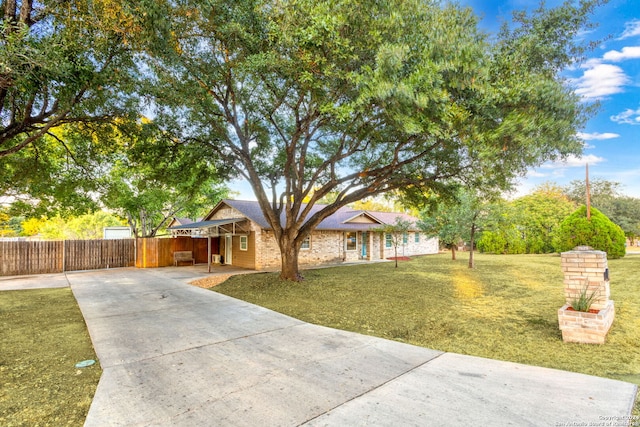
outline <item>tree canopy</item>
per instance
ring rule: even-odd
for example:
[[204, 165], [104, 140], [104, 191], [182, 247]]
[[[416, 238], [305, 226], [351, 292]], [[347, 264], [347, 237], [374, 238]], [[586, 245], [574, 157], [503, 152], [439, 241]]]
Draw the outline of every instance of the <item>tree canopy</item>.
[[561, 223], [559, 228], [555, 235], [554, 243], [558, 252], [562, 252], [571, 250], [577, 246], [589, 246], [595, 249], [607, 252], [607, 256], [612, 259], [624, 257], [626, 252], [625, 245], [625, 236], [622, 229], [603, 214], [597, 208], [591, 208], [591, 217], [589, 220], [586, 214], [587, 210], [585, 206], [581, 206]]
[[61, 2], [52, 0], [1, 0], [0, 5], [0, 159], [19, 152], [44, 136], [53, 129], [64, 124], [108, 120], [132, 111], [128, 103], [136, 101], [132, 96], [132, 79], [136, 71], [131, 50], [125, 36], [127, 22], [117, 15], [117, 3], [110, 0]]
[[[348, 203], [398, 189], [440, 192], [452, 191], [462, 183], [474, 186], [482, 175], [484, 184], [503, 189], [528, 167], [554, 158], [579, 153], [582, 147], [575, 135], [584, 120], [585, 107], [564, 83], [558, 72], [575, 60], [580, 47], [575, 41], [596, 1], [584, 1], [578, 8], [567, 4], [554, 11], [539, 10], [532, 15], [518, 15], [515, 29], [505, 28], [494, 43], [478, 30], [471, 10], [422, 0], [365, 1], [343, 0], [239, 0], [188, 1], [130, 4], [128, 11], [142, 30], [151, 78], [155, 86], [156, 120], [189, 143], [202, 144], [202, 150], [216, 153], [238, 175], [249, 181], [282, 252], [282, 278], [298, 279], [297, 254], [303, 239], [327, 216]], [[326, 195], [337, 192], [336, 200], [312, 214], [312, 206]], [[535, 47], [551, 38], [553, 49]], [[551, 35], [546, 30], [550, 25], [558, 26]]]

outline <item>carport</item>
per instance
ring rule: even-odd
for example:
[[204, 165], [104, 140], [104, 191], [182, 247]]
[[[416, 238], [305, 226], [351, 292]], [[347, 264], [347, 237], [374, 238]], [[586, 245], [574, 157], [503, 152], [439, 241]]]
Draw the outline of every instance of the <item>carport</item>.
[[[203, 238], [207, 238], [207, 258], [208, 272], [211, 271], [212, 256], [217, 255], [224, 256], [224, 260], [231, 260], [231, 240], [232, 236], [241, 235], [249, 235], [249, 220], [244, 217], [239, 218], [223, 219], [201, 221], [172, 227], [168, 228], [173, 238], [180, 237]], [[225, 254], [212, 254], [212, 239], [220, 239], [225, 238]]]

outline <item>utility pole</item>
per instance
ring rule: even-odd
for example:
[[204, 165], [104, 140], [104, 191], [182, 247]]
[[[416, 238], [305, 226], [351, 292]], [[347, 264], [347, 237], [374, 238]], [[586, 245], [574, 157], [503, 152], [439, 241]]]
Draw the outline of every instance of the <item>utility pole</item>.
[[590, 192], [589, 175], [588, 162], [586, 165], [586, 212], [587, 218], [590, 222], [591, 216], [591, 209]]

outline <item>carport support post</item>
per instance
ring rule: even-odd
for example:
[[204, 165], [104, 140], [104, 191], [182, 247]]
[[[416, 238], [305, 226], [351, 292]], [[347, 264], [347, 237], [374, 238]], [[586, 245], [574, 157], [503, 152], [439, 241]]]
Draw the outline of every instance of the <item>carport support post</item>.
[[208, 250], [208, 254], [207, 258], [208, 270], [209, 274], [211, 271], [211, 236], [207, 236], [207, 240], [208, 246], [207, 244]]

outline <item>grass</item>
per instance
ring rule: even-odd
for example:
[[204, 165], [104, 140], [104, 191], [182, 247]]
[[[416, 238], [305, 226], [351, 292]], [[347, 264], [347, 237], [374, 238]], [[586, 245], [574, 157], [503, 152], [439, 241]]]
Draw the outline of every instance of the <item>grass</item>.
[[69, 288], [10, 291], [0, 291], [0, 404], [0, 425], [5, 427], [16, 426], [82, 426], [84, 422], [101, 373], [98, 364], [82, 369], [74, 368], [77, 362], [96, 358], [82, 315]]
[[308, 322], [404, 342], [439, 350], [596, 375], [640, 384], [640, 284], [636, 275], [640, 268], [640, 255], [630, 255], [620, 260], [609, 260], [611, 283], [611, 298], [615, 301], [616, 317], [605, 345], [588, 345], [563, 342], [558, 326], [557, 311], [564, 303], [563, 280], [559, 255], [531, 255], [503, 256], [476, 254], [476, 269], [467, 269], [466, 254], [460, 253], [457, 261], [451, 261], [448, 254], [415, 258], [394, 268], [393, 263], [383, 263], [310, 270], [304, 272], [305, 280], [300, 283], [280, 282], [276, 274], [234, 276], [212, 290], [254, 303]]

